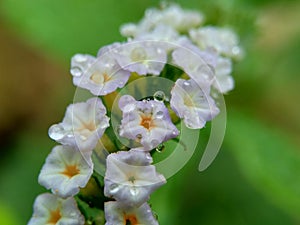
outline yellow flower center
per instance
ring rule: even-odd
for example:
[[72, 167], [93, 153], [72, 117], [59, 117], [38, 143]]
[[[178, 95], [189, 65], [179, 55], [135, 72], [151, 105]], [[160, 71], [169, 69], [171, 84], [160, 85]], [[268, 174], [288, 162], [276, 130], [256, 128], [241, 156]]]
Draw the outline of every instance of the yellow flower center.
[[58, 209], [55, 210], [50, 212], [50, 217], [47, 223], [48, 224], [55, 224], [60, 220], [62, 216], [61, 217], [60, 210]]
[[111, 76], [110, 76], [105, 72], [102, 74], [98, 72], [95, 72], [90, 78], [91, 80], [97, 84], [103, 84], [107, 82], [112, 79]]
[[60, 173], [62, 174], [69, 177], [69, 178], [73, 178], [72, 177], [79, 174], [80, 172], [80, 171], [77, 166], [78, 165], [66, 165], [65, 170], [62, 172]]
[[135, 215], [124, 215], [124, 225], [137, 225], [139, 224], [137, 219]]
[[141, 120], [140, 125], [142, 126], [148, 130], [152, 129], [155, 125], [154, 124], [152, 118], [152, 116], [141, 116]]

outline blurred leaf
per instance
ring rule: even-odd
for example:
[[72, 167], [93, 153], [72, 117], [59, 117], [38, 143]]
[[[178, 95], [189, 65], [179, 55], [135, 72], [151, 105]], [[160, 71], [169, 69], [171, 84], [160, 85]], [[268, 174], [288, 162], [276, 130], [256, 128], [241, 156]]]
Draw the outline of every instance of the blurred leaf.
[[290, 143], [285, 133], [279, 131], [275, 128], [270, 128], [264, 125], [259, 121], [251, 117], [241, 113], [230, 111], [229, 114], [230, 115], [226, 138], [226, 146], [231, 149], [243, 173], [256, 188], [266, 195], [269, 199], [295, 218], [300, 219], [299, 211], [300, 205], [300, 149]]
[[79, 52], [86, 53], [96, 54], [97, 50], [102, 46], [122, 39], [119, 33], [119, 27], [122, 23], [136, 21], [136, 18], [141, 18], [145, 8], [151, 4], [157, 5], [158, 1], [154, 1], [146, 0], [142, 1], [130, 0], [125, 1], [109, 0], [90, 0], [86, 1], [78, 0], [55, 0], [51, 1], [45, 0], [4, 0], [0, 3], [2, 4], [1, 12], [12, 27], [15, 30], [25, 37], [30, 43], [40, 47], [44, 52], [49, 51], [57, 54], [66, 58], [70, 58], [74, 54]]
[[[46, 131], [41, 133], [40, 133], [27, 130], [19, 136], [15, 135], [16, 144], [11, 150], [12, 153], [7, 158], [0, 166], [1, 173], [0, 174], [0, 197], [2, 201], [6, 203], [9, 208], [13, 208], [14, 217], [18, 218], [21, 224], [26, 224], [32, 214], [33, 204], [34, 200], [38, 194], [45, 192], [45, 189], [38, 184], [37, 177], [47, 155], [50, 151], [53, 145], [49, 139], [48, 139]], [[1, 225], [6, 223], [0, 223]]]
[[18, 221], [16, 216], [15, 215], [13, 211], [12, 211], [7, 207], [2, 204], [2, 202], [0, 202], [0, 224], [11, 225], [16, 225], [20, 224], [16, 221]]
[[173, 224], [171, 225], [189, 224], [216, 225], [259, 225], [263, 224], [268, 225], [272, 224], [281, 225], [295, 225], [294, 221], [290, 218], [288, 214], [278, 208], [253, 187], [241, 172], [233, 156], [227, 148], [223, 148], [216, 159], [208, 169], [202, 172], [198, 172], [198, 167], [201, 156], [209, 134], [209, 130], [205, 129], [201, 131], [200, 140], [200, 144], [197, 148], [192, 158], [184, 168], [168, 180], [167, 184], [155, 191], [151, 196], [152, 209], [157, 213], [160, 224]]

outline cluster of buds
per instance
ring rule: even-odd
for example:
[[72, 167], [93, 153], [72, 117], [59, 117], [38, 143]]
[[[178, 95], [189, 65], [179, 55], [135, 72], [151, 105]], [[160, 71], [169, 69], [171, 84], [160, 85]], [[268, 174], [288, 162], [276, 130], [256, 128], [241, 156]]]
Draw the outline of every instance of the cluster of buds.
[[[33, 225], [51, 224], [72, 225], [95, 224], [118, 225], [136, 224], [155, 225], [159, 223], [148, 203], [151, 193], [166, 183], [166, 177], [158, 172], [153, 162], [153, 153], [161, 150], [164, 143], [172, 140], [179, 143], [180, 127], [184, 126], [188, 129], [201, 129], [220, 112], [216, 99], [218, 95], [230, 91], [234, 86], [232, 75], [232, 60], [241, 58], [242, 54], [236, 35], [229, 29], [203, 25], [204, 21], [203, 14], [190, 10], [183, 10], [177, 5], [170, 5], [159, 9], [148, 9], [143, 19], [138, 24], [126, 24], [121, 27], [121, 34], [128, 39], [124, 42], [112, 44], [101, 48], [96, 56], [77, 54], [72, 57], [70, 73], [73, 77], [73, 84], [82, 89], [88, 90], [92, 97], [83, 102], [77, 102], [68, 106], [63, 121], [49, 128], [49, 136], [60, 144], [53, 148], [40, 172], [39, 183], [53, 192], [39, 195], [34, 204], [34, 213], [28, 224]], [[162, 81], [148, 83], [144, 82], [140, 85], [130, 86], [125, 94], [121, 91], [132, 82], [151, 77], [171, 80], [173, 83], [166, 93], [155, 85]], [[98, 216], [93, 213], [94, 208], [98, 209]]]

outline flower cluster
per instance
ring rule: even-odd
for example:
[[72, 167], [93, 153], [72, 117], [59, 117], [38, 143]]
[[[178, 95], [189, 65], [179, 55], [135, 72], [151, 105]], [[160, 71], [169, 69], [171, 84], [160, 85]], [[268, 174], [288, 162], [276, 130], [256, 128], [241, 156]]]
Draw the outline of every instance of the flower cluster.
[[[137, 24], [126, 24], [121, 27], [121, 34], [129, 40], [121, 43], [117, 42], [101, 48], [96, 56], [85, 54], [77, 54], [72, 57], [70, 73], [73, 77], [73, 84], [88, 91], [95, 96], [84, 102], [77, 102], [68, 106], [62, 122], [51, 126], [48, 136], [60, 144], [53, 148], [40, 172], [39, 183], [53, 192], [38, 196], [34, 204], [34, 213], [28, 225], [49, 224], [82, 225], [88, 220], [92, 225], [95, 218], [88, 213], [95, 207], [82, 196], [99, 190], [100, 203], [96, 204], [99, 210], [104, 210], [106, 225], [115, 225], [138, 224], [153, 225], [158, 223], [148, 203], [151, 194], [166, 182], [165, 177], [156, 170], [152, 156], [158, 147], [169, 140], [176, 139], [180, 136], [180, 124], [190, 129], [199, 129], [204, 127], [206, 123], [216, 117], [220, 111], [212, 93], [225, 93], [232, 89], [234, 85], [231, 75], [233, 59], [242, 57], [242, 51], [238, 45], [238, 38], [231, 29], [204, 26], [204, 16], [196, 11], [182, 9], [177, 5], [171, 5], [162, 9], [148, 9], [143, 19]], [[161, 90], [157, 90], [156, 94], [142, 96], [142, 98], [119, 92], [121, 88], [131, 81], [150, 76], [163, 77], [171, 80], [175, 83], [166, 98]], [[97, 158], [92, 157], [99, 146], [101, 151], [106, 151], [102, 158], [106, 162], [104, 178], [94, 169]], [[119, 120], [117, 135], [112, 135], [112, 119]], [[114, 112], [111, 106], [114, 99], [117, 103], [120, 112]], [[118, 136], [128, 140], [130, 145], [126, 146], [121, 141], [115, 140]], [[107, 139], [113, 144], [105, 148]], [[139, 93], [143, 93], [142, 87], [136, 87]]]

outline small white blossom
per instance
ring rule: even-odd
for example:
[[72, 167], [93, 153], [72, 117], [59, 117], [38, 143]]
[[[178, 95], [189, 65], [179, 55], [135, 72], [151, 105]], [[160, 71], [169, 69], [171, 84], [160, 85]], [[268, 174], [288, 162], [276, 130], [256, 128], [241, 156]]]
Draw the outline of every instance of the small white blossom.
[[221, 93], [225, 93], [233, 89], [234, 87], [234, 81], [231, 75], [230, 75], [232, 71], [232, 62], [229, 58], [225, 58], [220, 56], [219, 58], [218, 56], [217, 64], [215, 68], [216, 75], [215, 80], [213, 83], [213, 86]]
[[157, 100], [143, 101], [136, 101], [133, 97], [128, 95], [125, 95], [120, 98], [119, 102], [119, 106], [123, 113], [123, 115], [119, 132], [120, 136], [135, 140], [140, 143], [144, 147], [145, 151], [149, 151], [156, 147], [163, 142], [178, 136], [179, 132], [176, 127], [172, 122], [167, 108], [166, 107], [163, 102], [155, 101]]
[[180, 6], [175, 4], [171, 4], [171, 5], [162, 9], [151, 8], [146, 11], [143, 19], [136, 25], [131, 23], [123, 25], [121, 28], [121, 35], [128, 37], [136, 37], [145, 33], [148, 33], [155, 29], [158, 26], [162, 24], [171, 27], [178, 32], [186, 32], [190, 29], [199, 26], [203, 21], [203, 16], [201, 13], [191, 10], [183, 10]]
[[86, 54], [77, 54], [73, 56], [71, 60], [71, 67], [70, 72], [73, 77], [73, 80], [74, 84], [78, 83], [78, 80], [80, 80], [80, 78], [89, 68], [96, 60], [97, 59], [93, 56]]
[[27, 225], [48, 225], [52, 224], [67, 225], [84, 225], [85, 221], [83, 216], [77, 207], [77, 205], [73, 197], [68, 198], [66, 199], [62, 199], [55, 195], [48, 193], [40, 194], [36, 199], [34, 203], [34, 211], [32, 216]]
[[205, 84], [206, 85], [210, 85], [215, 76], [215, 72], [212, 64], [215, 64], [215, 58], [214, 60], [215, 55], [214, 55], [209, 52], [200, 51], [197, 47], [193, 48], [190, 45], [189, 48], [182, 47], [178, 48], [173, 51], [172, 56], [174, 64], [182, 68], [185, 73], [192, 79], [196, 81], [199, 85]]
[[239, 41], [237, 36], [231, 29], [225, 28], [219, 28], [211, 26], [206, 26], [208, 27], [204, 27], [197, 29], [198, 30], [192, 29], [190, 32], [190, 36], [192, 40], [193, 41], [202, 49], [213, 48], [220, 54], [229, 57], [237, 58], [241, 58], [243, 53], [242, 54], [242, 50], [238, 45]]
[[163, 68], [167, 60], [167, 56], [165, 50], [161, 47], [159, 42], [153, 41], [134, 41], [123, 44], [118, 48], [113, 52], [115, 52], [114, 56], [117, 61], [122, 68], [122, 69], [127, 70], [131, 72], [135, 72], [140, 75], [145, 75], [150, 74], [155, 75], [159, 75]]
[[199, 86], [196, 82], [192, 80], [188, 80], [178, 79], [175, 84], [175, 85], [171, 91], [171, 96], [170, 103], [172, 108], [176, 113], [179, 117], [184, 119], [184, 122], [187, 127], [193, 129], [198, 129], [204, 127], [206, 121], [212, 120], [219, 112], [219, 110], [215, 104], [214, 100], [210, 97], [209, 92], [209, 87]]
[[149, 195], [158, 188], [163, 185], [166, 181], [163, 175], [157, 173], [155, 167], [149, 164], [153, 161], [150, 154], [145, 152], [141, 149], [137, 148], [138, 149], [133, 149], [127, 152], [123, 151], [118, 151], [120, 152], [110, 154], [107, 158], [106, 167], [104, 193], [107, 197], [111, 197], [119, 201], [124, 205], [128, 206], [137, 207], [141, 205], [149, 199]]
[[103, 134], [105, 130], [109, 125], [109, 119], [106, 115], [106, 110], [102, 102], [99, 98], [92, 98], [84, 102], [82, 102], [69, 105], [67, 109], [63, 120], [61, 123], [53, 125], [49, 128], [49, 136], [56, 141], [64, 145], [69, 145], [73, 147], [77, 148], [81, 151], [90, 151], [94, 149], [99, 139]]
[[[97, 95], [105, 95], [114, 91], [118, 88], [120, 88], [124, 86], [128, 80], [131, 72], [122, 69], [114, 59], [110, 51], [104, 52], [102, 47], [103, 53], [96, 58], [91, 56], [86, 55], [82, 55], [76, 54], [72, 59], [71, 66], [71, 72], [73, 76], [73, 83], [77, 86], [89, 90], [92, 94]], [[78, 74], [74, 72], [76, 68], [81, 68], [82, 73]], [[87, 59], [84, 61], [80, 61], [79, 65], [79, 59]]]
[[64, 198], [76, 195], [81, 188], [85, 187], [89, 179], [93, 172], [93, 164], [91, 158], [88, 154], [84, 155], [76, 149], [68, 146], [56, 146], [48, 156], [44, 165], [39, 175], [38, 179], [40, 184], [48, 189], [51, 189], [53, 193], [58, 195]]
[[150, 40], [168, 42], [175, 42], [179, 37], [179, 36], [178, 32], [171, 27], [167, 25], [163, 24], [159, 24], [152, 30], [151, 31], [142, 33], [137, 35], [134, 40]]
[[140, 207], [125, 207], [121, 203], [117, 202], [110, 201], [105, 203], [104, 206], [105, 213], [106, 223], [105, 225], [124, 225], [128, 224], [135, 225], [158, 225], [158, 223], [153, 214], [150, 207], [147, 203], [142, 204]]

